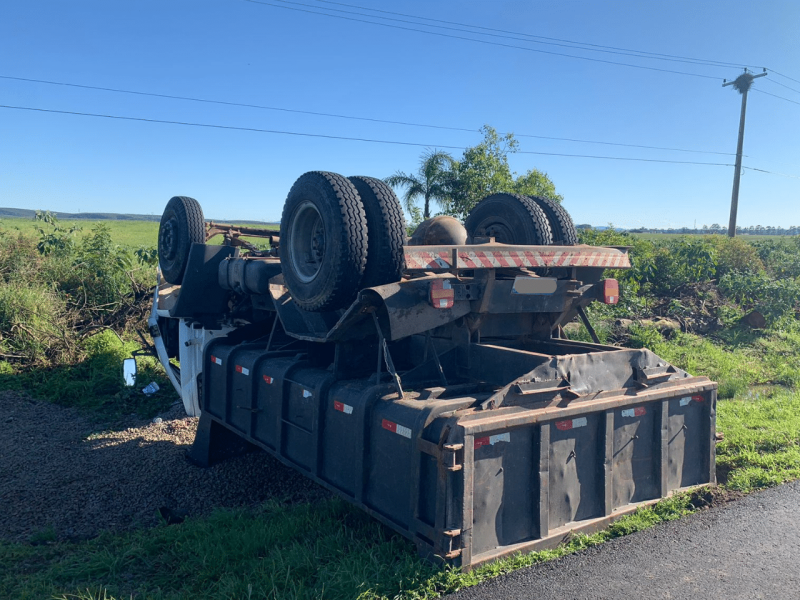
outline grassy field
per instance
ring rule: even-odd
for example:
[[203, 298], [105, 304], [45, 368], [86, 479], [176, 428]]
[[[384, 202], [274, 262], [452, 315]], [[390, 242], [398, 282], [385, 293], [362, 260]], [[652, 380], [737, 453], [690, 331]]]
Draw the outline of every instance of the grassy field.
[[[688, 237], [690, 239], [697, 237], [703, 237], [705, 234], [679, 234], [657, 233], [632, 233], [631, 235], [637, 238], [653, 241], [676, 239]], [[736, 236], [746, 241], [779, 240], [790, 236], [760, 235], [739, 234]], [[717, 235], [727, 235], [725, 234], [714, 234]]]
[[[100, 223], [108, 226], [115, 243], [135, 249], [141, 247], [156, 247], [159, 223], [143, 221], [126, 221], [106, 220], [100, 221], [66, 220], [59, 221], [59, 225], [66, 230], [76, 226], [79, 230], [75, 233], [78, 238], [85, 236], [95, 226]], [[31, 236], [38, 236], [36, 229], [40, 224], [32, 219], [12, 218], [2, 218], [0, 222], [0, 229], [8, 231], [18, 231]]]
[[[120, 245], [133, 249], [157, 247], [159, 222], [106, 220], [98, 221], [74, 220], [59, 221], [59, 225], [66, 230], [74, 226], [80, 229], [75, 234], [78, 239], [86, 236], [96, 225], [101, 224], [107, 225], [115, 242]], [[0, 230], [12, 231], [18, 231], [31, 236], [37, 236], [36, 227], [40, 224], [31, 219], [13, 218], [1, 218], [0, 223]], [[264, 241], [256, 238], [244, 238], [258, 244]], [[222, 237], [218, 235], [211, 243], [221, 243]], [[271, 225], [267, 228], [277, 231], [279, 225]], [[253, 227], [258, 227], [252, 224], [244, 226]]]

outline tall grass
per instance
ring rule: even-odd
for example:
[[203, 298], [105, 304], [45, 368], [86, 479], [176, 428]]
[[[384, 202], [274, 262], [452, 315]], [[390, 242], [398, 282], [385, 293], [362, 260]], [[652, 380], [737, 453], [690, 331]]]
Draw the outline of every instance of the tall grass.
[[[165, 391], [150, 399], [124, 387], [121, 375], [121, 360], [140, 348], [135, 332], [147, 332], [145, 321], [155, 275], [154, 266], [138, 259], [131, 250], [115, 242], [108, 227], [99, 225], [78, 240], [74, 231], [61, 225], [49, 214], [38, 222], [38, 238], [0, 229], [0, 389], [25, 390], [41, 398], [94, 411], [108, 417], [135, 412], [150, 414], [175, 400], [169, 385], [162, 386]], [[153, 361], [144, 360], [142, 376], [166, 384], [166, 378]]]

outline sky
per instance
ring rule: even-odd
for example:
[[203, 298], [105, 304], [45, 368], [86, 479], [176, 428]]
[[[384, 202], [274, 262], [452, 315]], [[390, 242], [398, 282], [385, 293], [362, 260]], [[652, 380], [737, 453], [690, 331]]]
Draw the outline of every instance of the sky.
[[[158, 215], [174, 194], [195, 197], [209, 219], [278, 221], [291, 184], [305, 171], [320, 170], [384, 178], [398, 170], [415, 171], [426, 148], [445, 149], [458, 159], [464, 148], [480, 143], [483, 124], [517, 135], [521, 152], [509, 156], [512, 169], [520, 174], [534, 168], [549, 174], [575, 222], [623, 227], [689, 227], [728, 223], [741, 102], [740, 93], [721, 84], [740, 75], [744, 66], [770, 74], [755, 80], [748, 102], [738, 225], [800, 225], [800, 3], [795, 0], [670, 0], [550, 0], [340, 0], [171, 0], [105, 1], [5, 0], [0, 13], [0, 206], [68, 212], [120, 212]], [[719, 64], [657, 60], [651, 54], [686, 57]], [[141, 92], [136, 94], [89, 89], [75, 85]], [[150, 96], [141, 93], [215, 101], [205, 102]], [[63, 113], [88, 113], [128, 118], [116, 119]], [[154, 122], [167, 121], [217, 126], [203, 127]], [[651, 53], [649, 58], [612, 52]]]

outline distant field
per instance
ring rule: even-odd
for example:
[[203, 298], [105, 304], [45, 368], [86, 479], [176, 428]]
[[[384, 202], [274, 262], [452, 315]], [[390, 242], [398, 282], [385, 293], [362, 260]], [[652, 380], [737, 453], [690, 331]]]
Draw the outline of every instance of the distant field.
[[[120, 245], [135, 249], [141, 247], [155, 247], [157, 243], [159, 222], [135, 221], [103, 220], [94, 221], [82, 220], [59, 220], [59, 226], [66, 229], [75, 226], [81, 229], [75, 234], [78, 238], [89, 233], [96, 226], [102, 224], [108, 226], [115, 241]], [[0, 231], [19, 231], [32, 236], [37, 236], [36, 227], [42, 224], [31, 219], [3, 217], [0, 221]], [[264, 226], [277, 232], [280, 227], [277, 225]], [[245, 238], [255, 243], [263, 243], [263, 239]], [[222, 237], [218, 236], [212, 243], [221, 241]], [[239, 224], [244, 226], [257, 227], [251, 224]], [[43, 226], [47, 231], [47, 225]]]
[[[631, 233], [635, 237], [647, 240], [654, 241], [680, 238], [687, 237], [691, 238], [696, 237], [701, 238], [706, 236], [699, 234], [677, 234], [655, 233]], [[777, 239], [784, 239], [793, 236], [760, 235], [740, 235], [738, 237], [746, 241], [759, 241]]]

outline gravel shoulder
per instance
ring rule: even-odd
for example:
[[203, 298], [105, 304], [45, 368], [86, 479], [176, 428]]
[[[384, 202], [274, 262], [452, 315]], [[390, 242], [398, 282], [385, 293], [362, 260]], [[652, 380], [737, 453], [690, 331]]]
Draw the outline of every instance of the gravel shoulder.
[[77, 411], [11, 392], [0, 392], [0, 540], [27, 541], [34, 536], [52, 532], [58, 539], [83, 539], [93, 537], [105, 530], [116, 531], [157, 525], [160, 521], [159, 509], [163, 507], [193, 516], [206, 514], [218, 507], [237, 507], [255, 505], [273, 497], [288, 502], [315, 500], [330, 495], [324, 489], [262, 452], [254, 452], [204, 469], [193, 465], [185, 459], [185, 451], [193, 441], [198, 419], [186, 417], [180, 404], [161, 416], [162, 422], [134, 420], [120, 425], [102, 427]]

